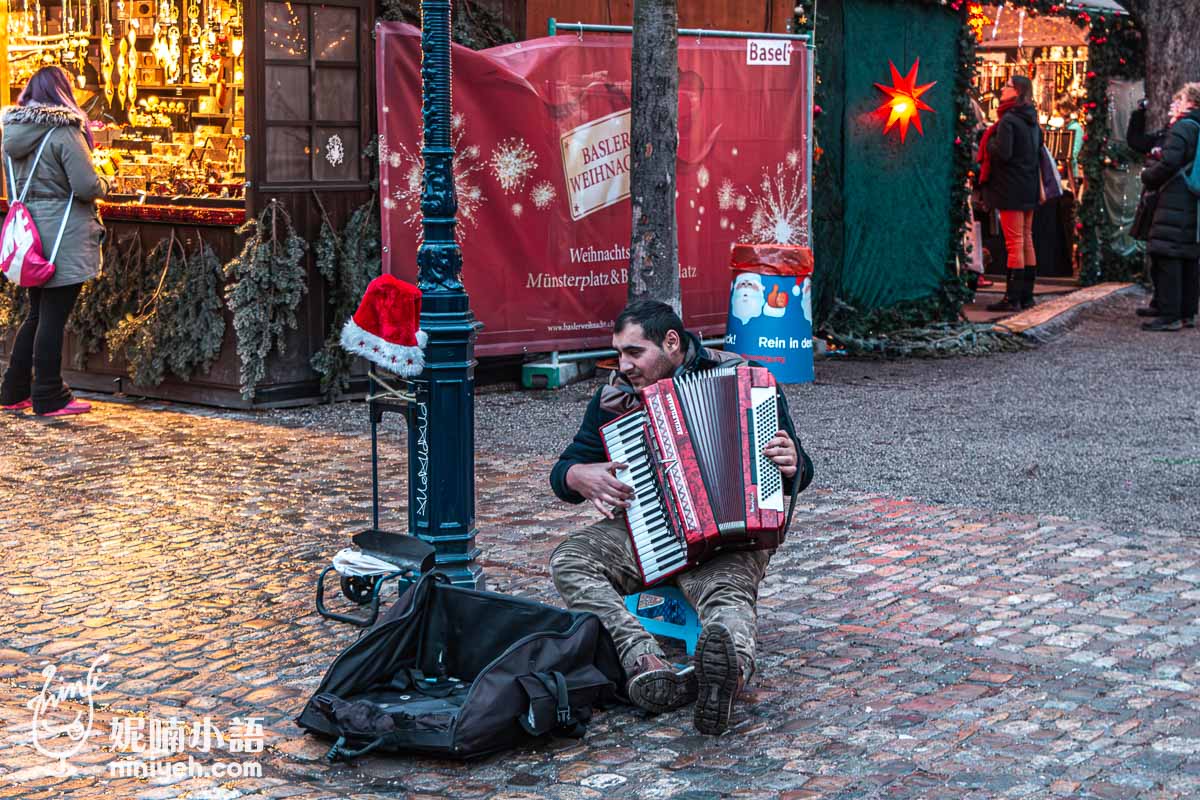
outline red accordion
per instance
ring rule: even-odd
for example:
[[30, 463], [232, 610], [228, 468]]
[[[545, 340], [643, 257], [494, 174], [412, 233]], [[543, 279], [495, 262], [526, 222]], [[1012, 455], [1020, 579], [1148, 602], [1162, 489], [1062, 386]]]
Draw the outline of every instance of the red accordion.
[[638, 566], [648, 586], [705, 561], [720, 552], [777, 548], [786, 534], [783, 483], [779, 468], [761, 453], [780, 426], [774, 377], [765, 368], [741, 367], [709, 370], [660, 381], [642, 390], [643, 407], [601, 426], [600, 434], [610, 460], [628, 465], [615, 476], [635, 490], [625, 516]]

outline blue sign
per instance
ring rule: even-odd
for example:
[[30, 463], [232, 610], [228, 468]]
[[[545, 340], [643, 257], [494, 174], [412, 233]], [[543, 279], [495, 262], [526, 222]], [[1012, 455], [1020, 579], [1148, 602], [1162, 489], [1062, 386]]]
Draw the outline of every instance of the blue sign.
[[812, 326], [811, 275], [788, 276], [747, 272], [735, 273], [731, 294], [725, 349], [760, 363], [768, 368], [779, 383], [804, 383], [814, 381]]

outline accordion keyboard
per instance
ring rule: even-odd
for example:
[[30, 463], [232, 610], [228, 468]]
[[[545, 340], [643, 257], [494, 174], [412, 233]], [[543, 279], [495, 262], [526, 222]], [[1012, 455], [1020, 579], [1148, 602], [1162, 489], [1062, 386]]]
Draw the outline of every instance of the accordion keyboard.
[[686, 566], [687, 552], [685, 544], [673, 532], [659, 487], [645, 432], [645, 412], [629, 413], [601, 431], [610, 459], [627, 465], [625, 469], [616, 471], [616, 478], [635, 490], [626, 512], [627, 523], [645, 581], [649, 584]]
[[751, 405], [749, 417], [753, 478], [757, 487], [759, 507], [782, 512], [784, 499], [781, 473], [778, 466], [763, 454], [763, 450], [779, 428], [779, 419], [775, 387], [753, 387], [751, 391]]

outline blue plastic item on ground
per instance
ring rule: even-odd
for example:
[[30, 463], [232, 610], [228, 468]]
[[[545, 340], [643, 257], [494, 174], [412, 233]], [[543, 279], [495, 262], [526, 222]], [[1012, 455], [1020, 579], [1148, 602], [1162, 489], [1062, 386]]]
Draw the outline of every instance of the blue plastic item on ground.
[[659, 588], [648, 589], [640, 593], [626, 596], [625, 601], [627, 610], [637, 618], [649, 633], [684, 641], [688, 655], [694, 654], [700, 632], [700, 622], [696, 612], [677, 588], [667, 586]]

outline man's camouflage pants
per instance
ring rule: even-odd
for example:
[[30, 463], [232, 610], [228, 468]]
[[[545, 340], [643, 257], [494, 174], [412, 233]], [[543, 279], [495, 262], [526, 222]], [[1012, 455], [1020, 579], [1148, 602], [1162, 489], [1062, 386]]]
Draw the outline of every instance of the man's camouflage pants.
[[[554, 584], [571, 611], [588, 611], [597, 614], [613, 638], [626, 670], [631, 670], [639, 657], [647, 653], [664, 656], [660, 645], [625, 607], [624, 597], [645, 589], [635, 561], [625, 521], [619, 517], [613, 521], [605, 519], [571, 534], [555, 549], [550, 561]], [[702, 624], [722, 622], [732, 632], [744, 679], [748, 681], [754, 671], [756, 632], [756, 604], [759, 585], [764, 577], [772, 551], [751, 551], [721, 554], [699, 566], [675, 576], [667, 585], [674, 584], [696, 610]]]

